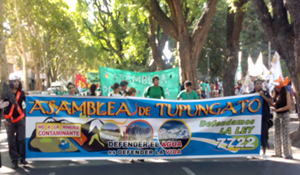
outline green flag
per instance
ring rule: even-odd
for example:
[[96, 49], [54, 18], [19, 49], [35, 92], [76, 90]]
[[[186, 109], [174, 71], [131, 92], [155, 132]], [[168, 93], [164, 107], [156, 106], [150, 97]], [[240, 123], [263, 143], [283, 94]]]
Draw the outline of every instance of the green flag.
[[100, 84], [99, 73], [100, 72], [87, 72], [87, 84]]
[[163, 87], [165, 92], [166, 99], [176, 99], [179, 92], [179, 68], [175, 68], [157, 72], [140, 72], [142, 73], [137, 72], [127, 71], [116, 69], [104, 67], [99, 67], [99, 71], [100, 79], [102, 94], [103, 96], [107, 96], [109, 92], [113, 91], [110, 87], [110, 86], [117, 82], [118, 83], [119, 83], [123, 80], [127, 80], [129, 84], [128, 87], [133, 87], [137, 90], [137, 94], [136, 92], [137, 97], [142, 97], [145, 91], [148, 86], [152, 85], [152, 77], [156, 75], [157, 76], [159, 77], [159, 85]]

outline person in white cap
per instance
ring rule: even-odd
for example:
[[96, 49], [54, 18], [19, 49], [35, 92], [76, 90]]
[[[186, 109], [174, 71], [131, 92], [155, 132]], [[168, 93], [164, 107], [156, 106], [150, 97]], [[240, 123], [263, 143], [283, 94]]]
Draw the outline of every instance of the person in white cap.
[[[18, 76], [12, 73], [9, 77], [9, 85], [16, 98], [17, 106], [11, 103], [4, 109], [5, 124], [7, 127], [7, 136], [9, 148], [9, 153], [11, 160], [13, 169], [17, 168], [19, 159], [20, 157], [21, 163], [22, 164], [28, 164], [25, 160], [25, 118], [24, 120], [25, 115], [23, 109], [22, 110], [22, 105], [23, 101], [25, 104], [25, 94], [23, 90], [22, 92], [22, 85], [20, 81]], [[16, 138], [17, 140], [18, 145], [16, 146], [14, 142]], [[19, 151], [18, 153], [17, 146], [19, 147]]]

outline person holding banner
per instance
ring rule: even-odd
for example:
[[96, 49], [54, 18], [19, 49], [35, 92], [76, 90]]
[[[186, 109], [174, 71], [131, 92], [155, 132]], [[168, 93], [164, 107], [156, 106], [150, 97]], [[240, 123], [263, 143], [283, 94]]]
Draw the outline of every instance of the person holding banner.
[[257, 78], [259, 79], [254, 80], [254, 90], [250, 93], [259, 93], [261, 97], [262, 95], [263, 100], [262, 111], [262, 116], [261, 135], [261, 145], [263, 149], [263, 154], [262, 156], [263, 160], [267, 160], [266, 151], [267, 148], [269, 147], [268, 142], [268, 131], [270, 123], [269, 124], [270, 116], [270, 109], [269, 105], [272, 105], [273, 103], [272, 98], [268, 92], [262, 90], [262, 79]]
[[129, 90], [124, 93], [124, 97], [128, 96], [132, 96], [135, 97], [136, 95], [136, 89], [132, 87], [131, 87], [128, 89]]
[[96, 92], [95, 94], [96, 88], [97, 88], [95, 84], [92, 84], [90, 87], [90, 96], [96, 96]]
[[186, 82], [185, 80], [184, 88], [185, 86], [185, 90], [181, 91], [178, 96], [177, 99], [177, 100], [181, 99], [182, 100], [190, 100], [199, 99], [198, 95], [197, 94], [194, 90], [190, 89], [192, 88], [192, 82], [188, 80]]
[[126, 93], [128, 85], [128, 81], [127, 80], [123, 80], [120, 82], [120, 86], [121, 86], [119, 94], [122, 96]]
[[144, 94], [144, 98], [150, 97], [149, 98], [161, 99], [161, 98], [165, 99], [165, 95], [163, 87], [159, 86], [159, 78], [158, 76], [154, 76], [152, 79], [152, 81], [153, 85], [148, 87], [145, 92]]
[[285, 159], [293, 159], [292, 155], [291, 142], [289, 135], [289, 110], [291, 107], [291, 99], [290, 95], [285, 86], [288, 84], [288, 78], [286, 78], [284, 82], [280, 76], [279, 79], [274, 81], [275, 89], [274, 104], [275, 108], [271, 109], [275, 112], [274, 121], [275, 130], [274, 135], [275, 142], [274, 145], [275, 153], [274, 157], [282, 157], [282, 146], [283, 148], [283, 152]]
[[76, 92], [75, 85], [73, 83], [69, 82], [67, 85], [68, 93], [67, 95], [74, 96], [78, 96], [78, 94], [76, 94]]
[[[21, 164], [27, 165], [27, 161], [25, 161], [25, 118], [24, 120], [25, 115], [23, 111], [22, 106], [23, 102], [25, 102], [25, 94], [23, 90], [22, 92], [22, 85], [20, 81], [18, 76], [12, 73], [9, 77], [9, 85], [16, 98], [17, 106], [11, 103], [9, 103], [8, 107], [4, 109], [5, 124], [7, 127], [7, 137], [9, 148], [9, 154], [12, 161], [12, 168], [15, 169], [18, 167], [18, 163], [19, 157], [21, 160]], [[15, 142], [16, 138], [17, 140], [18, 145], [15, 146]], [[18, 146], [19, 148], [19, 154], [17, 149], [17, 147]]]
[[110, 92], [108, 95], [108, 96], [113, 97], [121, 97], [123, 96], [119, 93], [120, 91], [119, 85], [120, 86], [118, 83], [114, 83], [111, 87], [113, 90], [113, 92]]

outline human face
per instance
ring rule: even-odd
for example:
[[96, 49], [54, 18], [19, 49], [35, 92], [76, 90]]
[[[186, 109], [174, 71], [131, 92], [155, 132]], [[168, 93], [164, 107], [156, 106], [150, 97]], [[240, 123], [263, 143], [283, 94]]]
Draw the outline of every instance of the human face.
[[126, 86], [122, 86], [121, 89], [121, 90], [126, 91], [128, 86], [129, 85], [124, 85]]
[[254, 86], [256, 91], [261, 91], [262, 89], [262, 81], [256, 81], [255, 85]]
[[68, 88], [68, 90], [70, 94], [74, 94], [75, 93], [75, 89], [74, 85], [69, 85]]
[[157, 79], [156, 78], [153, 82], [154, 87], [155, 86], [158, 86], [159, 84], [159, 80]]
[[282, 88], [275, 88], [275, 90], [279, 93], [281, 89]]
[[14, 88], [17, 89], [19, 88], [19, 81], [17, 80], [13, 80], [12, 83]]
[[115, 95], [116, 94], [120, 92], [120, 88], [119, 87], [115, 89], [114, 90]]
[[130, 95], [134, 97], [136, 96], [136, 92], [134, 92]]
[[185, 90], [189, 92], [191, 90], [191, 86], [186, 86], [185, 84]]

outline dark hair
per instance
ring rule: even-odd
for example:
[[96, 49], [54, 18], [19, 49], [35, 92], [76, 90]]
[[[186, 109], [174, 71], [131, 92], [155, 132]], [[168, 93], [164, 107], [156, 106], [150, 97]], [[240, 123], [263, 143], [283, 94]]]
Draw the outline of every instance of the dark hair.
[[[18, 91], [22, 91], [22, 84], [18, 79], [19, 83], [19, 87], [17, 89]], [[13, 83], [11, 82], [13, 81], [9, 81], [9, 85], [12, 90], [14, 87]]]
[[188, 80], [186, 80], [184, 84], [186, 86], [192, 86], [192, 82]]
[[67, 85], [67, 87], [68, 89], [70, 85], [73, 85], [74, 87], [76, 86], [72, 83], [70, 81]]
[[91, 94], [89, 95], [95, 95], [95, 93], [97, 86], [94, 84], [93, 83], [90, 87], [90, 90]]
[[282, 87], [280, 91], [281, 92], [277, 92], [277, 90], [275, 90], [275, 98], [276, 100], [278, 96], [279, 97], [277, 101], [276, 102], [276, 106], [284, 106], [282, 105], [287, 104], [287, 102], [286, 98], [287, 92], [286, 87]]
[[155, 79], [159, 80], [159, 77], [158, 76], [154, 76], [153, 78], [152, 76], [152, 81], [153, 83]]
[[119, 84], [118, 83], [114, 83], [111, 87], [114, 91], [115, 89], [119, 88]]
[[120, 86], [123, 86], [121, 87], [128, 85], [128, 81], [127, 80], [123, 80], [120, 82]]
[[258, 81], [263, 82], [263, 80], [261, 79], [255, 79], [254, 84], [255, 85]]

